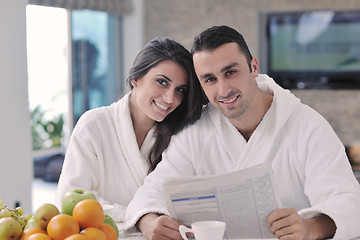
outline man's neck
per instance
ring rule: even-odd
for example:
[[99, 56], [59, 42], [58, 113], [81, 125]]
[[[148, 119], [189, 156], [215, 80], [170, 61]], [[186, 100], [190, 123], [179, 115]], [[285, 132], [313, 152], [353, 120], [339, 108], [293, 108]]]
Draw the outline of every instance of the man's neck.
[[251, 110], [247, 112], [242, 116], [239, 118], [233, 119], [229, 119], [232, 124], [234, 125], [247, 141], [248, 141], [255, 130], [262, 120], [264, 116], [270, 107], [272, 103], [273, 97], [272, 95], [259, 91], [257, 95], [253, 100], [251, 104]]

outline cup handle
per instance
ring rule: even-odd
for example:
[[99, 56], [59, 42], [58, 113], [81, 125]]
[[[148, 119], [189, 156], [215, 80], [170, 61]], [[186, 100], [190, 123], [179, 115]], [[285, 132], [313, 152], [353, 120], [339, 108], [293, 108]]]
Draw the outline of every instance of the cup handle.
[[181, 235], [184, 240], [188, 240], [187, 236], [186, 235], [187, 232], [192, 232], [193, 234], [193, 230], [183, 225], [180, 225], [179, 227], [179, 231]]

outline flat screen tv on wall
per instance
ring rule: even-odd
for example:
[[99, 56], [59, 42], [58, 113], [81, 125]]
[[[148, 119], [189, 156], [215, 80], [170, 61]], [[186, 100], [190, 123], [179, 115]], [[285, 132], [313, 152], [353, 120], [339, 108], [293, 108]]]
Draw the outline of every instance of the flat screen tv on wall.
[[329, 89], [360, 89], [360, 10], [358, 11], [319, 11], [285, 12], [267, 13], [265, 22], [266, 26], [266, 41], [267, 73], [271, 76], [282, 86], [286, 88]]

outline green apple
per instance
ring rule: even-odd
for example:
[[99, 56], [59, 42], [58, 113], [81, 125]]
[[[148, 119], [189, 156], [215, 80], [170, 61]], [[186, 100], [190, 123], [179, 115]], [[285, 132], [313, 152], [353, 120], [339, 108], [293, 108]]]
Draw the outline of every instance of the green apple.
[[32, 227], [40, 227], [36, 222], [34, 216], [32, 216], [27, 222], [24, 228], [24, 230], [25, 230]]
[[105, 215], [105, 218], [104, 223], [106, 223], [110, 225], [115, 231], [117, 235], [118, 238], [119, 236], [119, 231], [117, 225], [113, 219], [108, 215]]
[[22, 228], [18, 222], [14, 219], [10, 217], [0, 218], [0, 239], [3, 240], [15, 240], [19, 239], [22, 233]]
[[74, 189], [67, 192], [62, 199], [62, 213], [70, 215], [72, 215], [73, 210], [76, 204], [82, 200], [87, 199], [92, 199], [96, 200], [96, 198], [95, 194], [89, 191], [78, 189]]
[[34, 218], [38, 226], [39, 226], [43, 229], [46, 229], [48, 224], [52, 217], [53, 217], [59, 214], [60, 213], [57, 207], [54, 205], [50, 203], [44, 203], [38, 207], [34, 214]]

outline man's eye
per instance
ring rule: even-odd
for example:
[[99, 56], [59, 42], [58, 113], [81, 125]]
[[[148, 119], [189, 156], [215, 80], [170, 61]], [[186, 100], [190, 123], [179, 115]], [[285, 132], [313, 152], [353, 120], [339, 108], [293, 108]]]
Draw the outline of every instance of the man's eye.
[[234, 70], [230, 70], [225, 73], [226, 76], [230, 76], [234, 74], [236, 71]]
[[214, 81], [217, 79], [214, 77], [210, 77], [206, 79], [205, 82], [205, 83], [209, 83]]
[[165, 86], [167, 85], [167, 81], [163, 79], [157, 79], [157, 82], [162, 85]]

